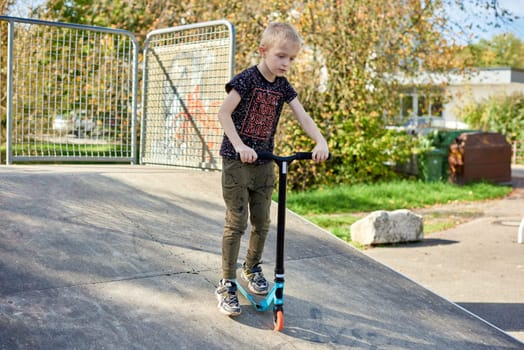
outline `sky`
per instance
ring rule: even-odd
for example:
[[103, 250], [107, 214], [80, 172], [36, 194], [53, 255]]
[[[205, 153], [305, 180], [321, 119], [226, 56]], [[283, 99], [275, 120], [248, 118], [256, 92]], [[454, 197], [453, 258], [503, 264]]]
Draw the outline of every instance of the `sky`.
[[[514, 16], [520, 17], [511, 21], [495, 17], [493, 12], [477, 6], [472, 5], [473, 0], [470, 0], [470, 5], [466, 7], [465, 11], [461, 10], [456, 6], [447, 6], [446, 11], [451, 21], [455, 23], [468, 24], [474, 24], [471, 37], [465, 37], [458, 42], [463, 43], [477, 42], [482, 39], [490, 40], [493, 36], [508, 33], [512, 33], [521, 40], [524, 40], [524, 0], [498, 0], [500, 8], [507, 10]], [[455, 25], [455, 30], [459, 30]]]
[[511, 32], [515, 32], [513, 33], [524, 41], [524, 1], [520, 0], [499, 0], [502, 7], [508, 10], [514, 14], [520, 17], [520, 18], [510, 25], [503, 29], [507, 29]]
[[[480, 39], [485, 39], [489, 40], [495, 35], [506, 33], [512, 33], [520, 39], [524, 41], [524, 0], [498, 0], [500, 7], [510, 11], [512, 14], [521, 17], [513, 22], [501, 21], [497, 21], [499, 28], [489, 24], [494, 18], [490, 12], [474, 7], [467, 8], [466, 11], [457, 10], [457, 8], [448, 8], [447, 12], [453, 20], [458, 23], [477, 23], [482, 28], [473, 28], [473, 37], [465, 40], [461, 43], [476, 42]], [[16, 5], [12, 8], [10, 16], [26, 17], [28, 8], [37, 6], [46, 0], [16, 0]], [[472, 3], [476, 0], [465, 0]]]
[[28, 9], [32, 7], [33, 8], [45, 2], [45, 0], [15, 0], [15, 5], [10, 8], [9, 14], [10, 16], [19, 17], [27, 17], [28, 13]]

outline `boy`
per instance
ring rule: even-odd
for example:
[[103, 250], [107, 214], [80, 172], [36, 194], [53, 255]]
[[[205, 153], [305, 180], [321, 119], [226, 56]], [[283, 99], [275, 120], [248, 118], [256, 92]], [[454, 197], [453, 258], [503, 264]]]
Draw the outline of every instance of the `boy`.
[[220, 152], [223, 158], [222, 181], [223, 196], [226, 208], [226, 214], [222, 244], [222, 278], [215, 293], [219, 302], [218, 307], [221, 312], [230, 316], [236, 316], [241, 312], [237, 296], [236, 275], [236, 266], [242, 236], [247, 227], [248, 215], [252, 226], [246, 258], [242, 268], [242, 277], [248, 281], [248, 288], [252, 293], [264, 295], [268, 293], [268, 283], [264, 276], [260, 265], [266, 237], [269, 229], [271, 197], [275, 179], [273, 162], [269, 160], [257, 160], [257, 152], [265, 151], [272, 152], [274, 147], [274, 136], [284, 102], [288, 103], [295, 117], [303, 129], [317, 144], [312, 151], [314, 161], [319, 162], [326, 160], [329, 154], [327, 143], [314, 122], [297, 98], [297, 94], [284, 76], [301, 49], [302, 41], [295, 28], [285, 23], [271, 23], [263, 33], [259, 47], [261, 62], [235, 76], [226, 86], [227, 95], [218, 112], [218, 118], [224, 130], [224, 136]]

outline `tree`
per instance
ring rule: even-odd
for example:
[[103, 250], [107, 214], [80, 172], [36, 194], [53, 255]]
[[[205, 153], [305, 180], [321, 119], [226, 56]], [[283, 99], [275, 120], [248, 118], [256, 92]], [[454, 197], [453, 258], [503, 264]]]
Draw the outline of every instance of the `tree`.
[[9, 8], [13, 5], [15, 1], [13, 0], [0, 0], [0, 15], [5, 16], [3, 15], [7, 15]]
[[464, 65], [475, 67], [508, 67], [524, 69], [524, 43], [513, 34], [509, 33], [495, 36], [490, 40], [481, 39], [478, 43], [468, 45], [460, 49], [457, 55]]
[[226, 8], [220, 1], [198, 1], [194, 0], [182, 1], [147, 0], [141, 1], [119, 0], [103, 0], [99, 1], [87, 0], [49, 0], [35, 10], [35, 15], [43, 19], [64, 21], [74, 23], [116, 28], [127, 30], [135, 34], [141, 45], [149, 31], [156, 29], [199, 22], [217, 18], [217, 14], [222, 11], [221, 19], [230, 10], [234, 11], [235, 3], [231, 4]]
[[[306, 42], [311, 44], [312, 55], [315, 59], [315, 66], [303, 72], [301, 82], [318, 81], [323, 67], [327, 68], [328, 80], [325, 92], [320, 91], [316, 83], [303, 86], [306, 107], [320, 124], [324, 125], [334, 156], [332, 163], [318, 166], [317, 173], [326, 173], [332, 175], [336, 182], [375, 181], [391, 178], [394, 174], [388, 164], [405, 162], [410, 155], [415, 140], [407, 135], [390, 132], [384, 128], [384, 118], [395, 114], [397, 98], [401, 88], [392, 76], [397, 73], [403, 72], [408, 74], [426, 70], [446, 69], [449, 55], [447, 47], [429, 19], [433, 17], [436, 7], [416, 0], [397, 2], [376, 0], [372, 1], [332, 1], [327, 5], [319, 3], [309, 2], [303, 12], [299, 25], [302, 32], [306, 34]], [[312, 174], [305, 173], [301, 180], [307, 183]], [[298, 142], [287, 142], [295, 147]]]
[[486, 131], [498, 132], [506, 136], [509, 142], [521, 141], [524, 140], [524, 93], [515, 93], [511, 95], [492, 96], [479, 102], [472, 103], [462, 108], [459, 114], [461, 118], [474, 128]]
[[[286, 2], [279, 0], [258, 1], [252, 0], [230, 0], [227, 7], [219, 0], [190, 0], [182, 2], [168, 2], [157, 0], [146, 0], [139, 2], [120, 0], [94, 2], [90, 0], [50, 0], [38, 11], [43, 18], [122, 28], [137, 33], [142, 40], [147, 32], [153, 29], [221, 18], [226, 18], [235, 25], [237, 36], [236, 70], [240, 70], [258, 61], [257, 48], [260, 34], [269, 22], [277, 20], [292, 22], [304, 36], [305, 46], [299, 63], [289, 77], [299, 92], [304, 105], [326, 134], [334, 159], [328, 164], [314, 165], [307, 169], [294, 172], [292, 181], [295, 186], [307, 186], [312, 183], [315, 174], [328, 174], [322, 178], [334, 182], [377, 181], [395, 176], [389, 163], [402, 163], [409, 157], [416, 141], [407, 135], [389, 131], [384, 128], [384, 121], [396, 113], [398, 97], [403, 87], [392, 77], [400, 73], [411, 75], [424, 71], [445, 71], [456, 66], [452, 60], [454, 47], [449, 45], [443, 35], [449, 20], [443, 12], [443, 1], [403, 0], [343, 0]], [[281, 119], [283, 133], [279, 137], [278, 151], [282, 153], [311, 148], [308, 140], [287, 112]], [[477, 6], [488, 4], [499, 14], [497, 0], [475, 0]]]

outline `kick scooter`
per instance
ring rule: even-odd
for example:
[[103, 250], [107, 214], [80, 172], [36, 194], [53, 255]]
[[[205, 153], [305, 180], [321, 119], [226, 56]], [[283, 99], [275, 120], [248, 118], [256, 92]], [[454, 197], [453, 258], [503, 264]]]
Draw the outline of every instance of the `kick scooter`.
[[245, 288], [238, 284], [238, 289], [245, 298], [255, 307], [257, 311], [266, 311], [273, 305], [274, 331], [282, 331], [284, 324], [284, 313], [283, 309], [284, 299], [284, 242], [285, 230], [286, 198], [287, 172], [289, 164], [295, 160], [305, 160], [312, 159], [312, 152], [299, 152], [289, 156], [277, 156], [268, 152], [263, 152], [258, 154], [258, 159], [271, 159], [276, 162], [279, 168], [278, 201], [277, 224], [277, 235], [276, 256], [274, 285], [263, 300], [257, 302], [254, 296], [248, 292]]

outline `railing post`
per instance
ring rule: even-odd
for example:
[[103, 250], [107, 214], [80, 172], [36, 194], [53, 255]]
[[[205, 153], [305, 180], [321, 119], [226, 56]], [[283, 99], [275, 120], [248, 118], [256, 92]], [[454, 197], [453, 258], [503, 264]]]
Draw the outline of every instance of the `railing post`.
[[14, 30], [14, 22], [10, 20], [8, 23], [7, 55], [7, 90], [6, 99], [7, 97], [6, 106], [6, 164], [8, 165], [12, 164], [12, 128], [13, 124], [12, 115], [12, 102], [13, 98], [12, 93], [13, 89], [12, 85], [13, 79], [13, 52]]
[[517, 142], [516, 140], [512, 142], [512, 164], [516, 164], [517, 158]]

